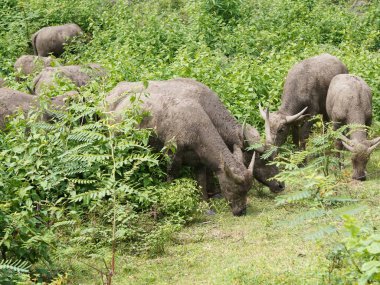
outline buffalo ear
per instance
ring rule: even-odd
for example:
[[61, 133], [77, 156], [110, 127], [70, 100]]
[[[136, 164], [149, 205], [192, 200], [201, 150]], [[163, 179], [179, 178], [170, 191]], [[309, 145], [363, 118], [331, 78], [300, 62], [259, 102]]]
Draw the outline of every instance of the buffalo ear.
[[244, 181], [244, 177], [241, 176], [234, 173], [226, 163], [224, 161], [223, 165], [223, 169], [227, 176], [233, 179], [234, 182], [238, 184], [242, 184]]

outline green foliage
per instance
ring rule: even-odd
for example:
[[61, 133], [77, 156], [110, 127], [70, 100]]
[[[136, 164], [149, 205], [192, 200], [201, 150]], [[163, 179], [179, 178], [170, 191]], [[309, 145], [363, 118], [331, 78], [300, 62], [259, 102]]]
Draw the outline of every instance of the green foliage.
[[[375, 284], [380, 281], [380, 233], [375, 229], [369, 227], [361, 226], [352, 216], [344, 216], [344, 227], [348, 232], [348, 236], [344, 238], [344, 239], [329, 256], [332, 261], [332, 272], [335, 278], [339, 280], [345, 284], [350, 283], [356, 283], [360, 285], [371, 284]], [[336, 272], [333, 272], [336, 269], [340, 270]]]
[[0, 260], [0, 283], [3, 284], [21, 284], [17, 282], [27, 281], [29, 280], [28, 276], [30, 264], [27, 262], [19, 260]]
[[157, 210], [160, 215], [168, 216], [172, 219], [174, 219], [181, 223], [191, 220], [197, 212], [199, 205], [201, 194], [194, 180], [186, 179], [172, 181], [174, 182], [169, 185], [163, 185], [161, 189], [157, 190], [160, 194], [159, 201], [157, 206]]
[[226, 22], [228, 23], [231, 19], [235, 19], [239, 17], [240, 11], [239, 12], [240, 5], [242, 1], [240, 0], [207, 0], [205, 1], [205, 5], [206, 13], [212, 14], [210, 15], [214, 17], [216, 17], [214, 16], [220, 17]]
[[316, 199], [321, 202], [332, 203], [332, 199], [338, 191], [347, 188], [347, 176], [343, 175], [340, 169], [341, 162], [339, 158], [341, 154], [335, 148], [335, 142], [347, 128], [346, 126], [334, 131], [329, 123], [327, 129], [320, 118], [315, 125], [314, 132], [307, 142], [306, 149], [302, 151], [290, 152], [285, 152], [278, 157], [277, 165], [284, 169], [275, 177], [300, 191], [286, 195], [282, 195], [277, 198], [277, 204], [281, 205], [307, 199]]
[[[32, 34], [43, 26], [76, 22], [86, 33], [66, 47], [66, 51], [58, 62], [64, 64], [100, 63], [110, 71], [106, 82], [95, 82], [85, 88], [77, 88], [63, 79], [58, 79], [58, 87], [44, 92], [47, 97], [52, 97], [74, 88], [81, 93], [81, 99], [73, 103], [67, 112], [50, 111], [56, 124], [41, 123], [39, 112], [31, 112], [27, 121], [23, 115], [16, 116], [0, 136], [0, 246], [8, 260], [29, 260], [36, 268], [41, 260], [59, 260], [59, 256], [77, 256], [71, 251], [74, 247], [80, 256], [102, 256], [94, 254], [103, 246], [110, 247], [113, 243], [129, 252], [162, 254], [171, 236], [181, 225], [192, 220], [197, 213], [198, 195], [195, 185], [189, 180], [181, 180], [168, 184], [162, 182], [165, 177], [159, 164], [162, 155], [154, 154], [147, 145], [149, 133], [135, 128], [141, 117], [138, 109], [133, 109], [121, 124], [111, 124], [101, 109], [103, 96], [120, 81], [141, 81], [165, 79], [181, 76], [195, 78], [212, 88], [238, 120], [262, 128], [263, 124], [257, 109], [258, 102], [274, 110], [279, 104], [284, 79], [290, 67], [304, 58], [327, 52], [337, 56], [345, 63], [351, 72], [364, 78], [373, 91], [373, 112], [375, 120], [380, 120], [380, 110], [379, 1], [371, 1], [358, 13], [351, 9], [351, 1], [303, 0], [244, 1], [210, 0], [193, 1], [173, 0], [146, 1], [70, 0], [3, 0], [0, 12], [0, 77], [6, 79], [8, 87], [27, 92], [33, 81], [32, 76], [19, 83], [12, 67], [17, 57], [32, 52], [29, 41]], [[331, 154], [337, 133], [328, 132], [311, 138], [307, 152], [297, 152], [280, 163], [285, 169], [282, 178], [297, 191], [287, 196], [282, 196], [276, 201], [284, 205], [306, 203], [315, 207], [305, 214], [304, 221], [335, 215], [336, 207], [354, 202], [350, 197], [341, 197], [338, 193], [346, 189], [346, 175], [338, 172], [338, 160]], [[214, 202], [215, 209], [227, 208], [225, 201]], [[309, 164], [305, 167], [299, 167], [306, 157]], [[40, 104], [46, 108], [46, 97]], [[94, 116], [102, 118], [95, 123]]]

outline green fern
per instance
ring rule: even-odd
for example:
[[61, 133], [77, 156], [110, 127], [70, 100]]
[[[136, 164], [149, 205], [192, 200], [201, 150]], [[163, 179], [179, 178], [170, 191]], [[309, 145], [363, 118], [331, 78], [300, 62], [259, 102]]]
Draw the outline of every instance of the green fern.
[[86, 185], [91, 185], [97, 182], [97, 180], [84, 179], [80, 179], [77, 178], [73, 179], [69, 179], [69, 181], [75, 184]]
[[87, 130], [81, 130], [79, 131], [73, 131], [73, 133], [68, 136], [69, 141], [70, 140], [74, 140], [80, 142], [84, 142], [91, 143], [97, 141], [101, 141], [106, 140], [106, 137], [102, 134], [101, 133]]
[[299, 201], [304, 200], [311, 197], [316, 193], [310, 190], [305, 190], [303, 191], [299, 191], [295, 193], [291, 193], [286, 195], [283, 195], [276, 197], [276, 205], [278, 206]]
[[325, 226], [318, 228], [319, 229], [310, 233], [306, 234], [305, 239], [308, 240], [312, 240], [314, 241], [319, 240], [326, 236], [326, 235], [330, 235], [337, 232], [338, 231], [337, 227], [330, 225], [326, 226]]
[[26, 274], [29, 273], [29, 269], [31, 265], [26, 261], [18, 260], [1, 260], [0, 263], [0, 273], [2, 269], [3, 270], [10, 270], [17, 273], [22, 273]]
[[78, 194], [70, 198], [71, 201], [76, 202], [81, 202], [88, 203], [92, 200], [95, 200], [102, 199], [108, 195], [111, 195], [113, 191], [114, 190], [104, 188], [103, 189], [99, 189], [93, 190]]

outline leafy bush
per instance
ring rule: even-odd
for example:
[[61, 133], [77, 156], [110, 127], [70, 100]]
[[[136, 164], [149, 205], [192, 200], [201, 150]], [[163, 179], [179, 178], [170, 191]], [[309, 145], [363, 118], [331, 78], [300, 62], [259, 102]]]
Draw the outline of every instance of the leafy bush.
[[201, 194], [194, 180], [186, 179], [172, 181], [174, 182], [169, 185], [163, 185], [161, 189], [158, 191], [160, 194], [159, 201], [157, 207], [158, 213], [167, 216], [171, 219], [174, 219], [180, 223], [186, 222], [191, 220], [198, 209], [200, 200]]

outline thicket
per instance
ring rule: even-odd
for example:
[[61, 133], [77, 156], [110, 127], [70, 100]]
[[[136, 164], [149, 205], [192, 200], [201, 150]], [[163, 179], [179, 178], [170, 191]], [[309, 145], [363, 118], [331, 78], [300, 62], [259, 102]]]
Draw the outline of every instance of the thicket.
[[[259, 102], [275, 110], [279, 104], [284, 79], [290, 67], [302, 59], [326, 52], [337, 56], [345, 63], [351, 72], [364, 78], [373, 90], [373, 112], [376, 120], [380, 120], [380, 1], [374, 0], [359, 8], [352, 8], [352, 1], [302, 0], [252, 0], [248, 1], [208, 0], [195, 1], [173, 0], [146, 1], [108, 0], [2, 0], [0, 12], [0, 77], [5, 78], [9, 87], [27, 92], [33, 77], [24, 82], [16, 82], [12, 65], [19, 56], [32, 52], [29, 42], [31, 34], [44, 26], [76, 22], [87, 34], [69, 46], [60, 61], [64, 64], [100, 63], [111, 72], [107, 79], [80, 90], [85, 103], [76, 101], [67, 113], [56, 114], [56, 125], [38, 122], [38, 112], [32, 112], [27, 121], [20, 115], [15, 118], [1, 135], [0, 146], [1, 173], [0, 190], [0, 242], [2, 258], [13, 261], [0, 269], [9, 275], [3, 275], [10, 280], [13, 272], [33, 272], [46, 280], [64, 270], [50, 263], [57, 248], [61, 254], [76, 256], [73, 249], [100, 259], [99, 247], [104, 246], [122, 247], [136, 253], [147, 252], [154, 254], [162, 252], [171, 233], [194, 216], [199, 205], [196, 184], [187, 178], [167, 185], [162, 169], [165, 155], [153, 153], [147, 144], [149, 133], [135, 128], [135, 124], [139, 119], [138, 110], [132, 111], [121, 125], [110, 124], [101, 107], [103, 95], [120, 81], [141, 81], [167, 79], [180, 76], [195, 78], [216, 91], [228, 108], [241, 122], [246, 121], [261, 129], [262, 123], [257, 108]], [[17, 267], [22, 260], [34, 265]], [[98, 121], [92, 120], [95, 115], [104, 119]], [[83, 117], [87, 123], [82, 127]]]

